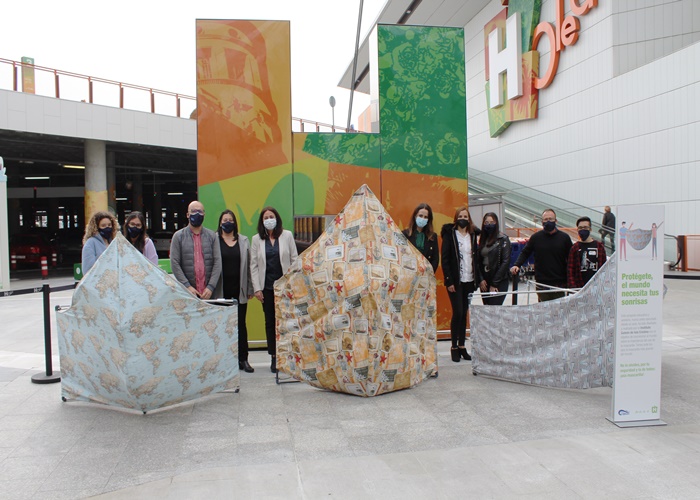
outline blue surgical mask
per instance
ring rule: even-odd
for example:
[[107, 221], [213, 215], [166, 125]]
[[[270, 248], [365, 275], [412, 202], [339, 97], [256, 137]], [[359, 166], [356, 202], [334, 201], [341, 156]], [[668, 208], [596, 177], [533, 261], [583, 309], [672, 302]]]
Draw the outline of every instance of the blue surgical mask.
[[275, 229], [277, 224], [277, 220], [273, 218], [274, 219], [265, 219], [263, 222], [264, 227], [269, 231], [271, 231]]
[[202, 225], [204, 218], [204, 214], [198, 213], [191, 213], [189, 217], [190, 224], [194, 227], [199, 227]]
[[428, 219], [420, 217], [416, 217], [415, 220], [417, 227], [422, 228], [426, 227], [428, 223]]
[[222, 231], [228, 234], [233, 232], [235, 228], [235, 224], [231, 221], [228, 221], [223, 223], [222, 222], [221, 227]]

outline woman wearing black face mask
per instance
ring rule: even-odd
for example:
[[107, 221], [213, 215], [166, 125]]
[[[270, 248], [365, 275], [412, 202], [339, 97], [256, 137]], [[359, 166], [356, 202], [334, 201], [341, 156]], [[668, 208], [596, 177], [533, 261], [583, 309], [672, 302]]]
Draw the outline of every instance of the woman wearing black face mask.
[[158, 258], [156, 250], [152, 240], [147, 236], [145, 228], [145, 219], [141, 212], [135, 211], [129, 214], [124, 222], [123, 233], [127, 240], [143, 254], [153, 265], [158, 265]]
[[248, 360], [248, 341], [246, 321], [247, 305], [248, 300], [253, 297], [253, 287], [249, 272], [250, 250], [249, 240], [245, 235], [239, 234], [236, 217], [232, 211], [227, 209], [221, 213], [217, 230], [220, 245], [222, 262], [222, 273], [215, 292], [215, 296], [227, 299], [234, 299], [238, 301], [238, 321], [239, 369], [249, 373], [255, 372]]
[[83, 239], [82, 260], [82, 272], [84, 276], [93, 266], [98, 258], [106, 249], [113, 239], [114, 234], [119, 230], [119, 226], [115, 217], [108, 212], [99, 211], [93, 214], [86, 227]]
[[[481, 292], [506, 292], [508, 288], [509, 267], [511, 252], [511, 244], [509, 239], [505, 234], [500, 233], [498, 217], [495, 213], [486, 213], [483, 218], [477, 258], [481, 281], [479, 285]], [[482, 295], [482, 302], [487, 305], [502, 305], [506, 295], [489, 296]]]
[[444, 224], [440, 235], [443, 239], [441, 255], [444, 278], [453, 311], [451, 322], [451, 334], [452, 346], [451, 353], [452, 361], [459, 362], [460, 358], [472, 360], [465, 347], [467, 313], [469, 305], [469, 295], [475, 291], [475, 283], [480, 283], [479, 270], [476, 264], [477, 234], [481, 231], [473, 225], [471, 217], [466, 207], [461, 207], [456, 210], [453, 223]]

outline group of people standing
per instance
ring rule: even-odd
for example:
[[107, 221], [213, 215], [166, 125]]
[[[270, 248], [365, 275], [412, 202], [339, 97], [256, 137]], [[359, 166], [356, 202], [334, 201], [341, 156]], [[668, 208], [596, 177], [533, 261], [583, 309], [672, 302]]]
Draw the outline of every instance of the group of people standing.
[[[414, 210], [408, 228], [402, 232], [428, 261], [435, 273], [441, 260], [444, 279], [452, 309], [451, 327], [451, 361], [472, 360], [465, 346], [467, 316], [471, 295], [479, 288], [485, 305], [502, 305], [509, 286], [510, 274], [517, 275], [525, 261], [534, 253], [538, 298], [542, 301], [563, 297], [563, 288], [581, 288], [606, 261], [605, 246], [591, 238], [591, 221], [587, 216], [576, 221], [579, 240], [573, 244], [569, 236], [557, 228], [556, 212], [549, 208], [542, 213], [543, 229], [533, 234], [510, 269], [511, 241], [501, 230], [498, 216], [492, 212], [484, 214], [480, 228], [474, 223], [467, 207], [458, 207], [452, 221], [441, 226], [442, 246], [440, 250], [433, 224], [433, 211], [427, 203], [421, 203]], [[255, 371], [248, 361], [248, 340], [246, 318], [248, 301], [254, 296], [261, 302], [264, 314], [267, 349], [271, 357], [271, 372], [276, 373], [276, 343], [274, 293], [274, 283], [285, 274], [298, 257], [295, 241], [291, 232], [283, 228], [282, 219], [276, 209], [269, 206], [261, 209], [256, 234], [250, 240], [240, 232], [235, 214], [227, 209], [220, 214], [216, 232], [202, 226], [206, 213], [201, 202], [193, 200], [187, 208], [188, 225], [173, 234], [170, 250], [171, 268], [174, 276], [192, 295], [205, 300], [215, 298], [238, 300], [239, 348], [239, 368], [247, 373]], [[96, 212], [86, 227], [82, 257], [83, 272], [87, 273], [118, 231], [120, 225], [110, 212]], [[131, 212], [124, 221], [123, 235], [155, 265], [159, 262], [153, 242], [147, 235], [145, 217], [139, 212]]]
[[485, 214], [480, 229], [474, 224], [467, 207], [459, 207], [456, 211], [452, 222], [443, 225], [441, 229], [442, 249], [438, 250], [438, 239], [433, 227], [433, 213], [429, 204], [421, 203], [414, 210], [408, 228], [403, 232], [409, 241], [424, 255], [436, 272], [441, 260], [444, 280], [452, 308], [452, 316], [450, 325], [451, 337], [451, 357], [453, 361], [472, 360], [465, 346], [466, 336], [466, 323], [471, 294], [478, 288], [483, 292], [501, 292], [500, 294], [484, 295], [484, 304], [501, 305], [505, 298], [504, 292], [508, 290], [508, 269], [511, 252], [510, 239], [500, 231], [498, 216], [491, 212]]
[[471, 296], [477, 289], [481, 290], [483, 303], [487, 305], [502, 305], [509, 286], [510, 275], [518, 275], [521, 267], [534, 252], [535, 270], [539, 302], [564, 297], [567, 288], [582, 288], [607, 260], [604, 244], [591, 238], [591, 220], [587, 217], [580, 217], [576, 223], [579, 241], [573, 243], [569, 235], [558, 229], [556, 213], [552, 208], [542, 212], [542, 229], [531, 236], [509, 270], [512, 249], [509, 237], [502, 232], [497, 214], [491, 212], [484, 214], [480, 228], [475, 225], [467, 208], [462, 206], [456, 210], [453, 221], [443, 225], [441, 230], [442, 248], [439, 252], [437, 237], [433, 229], [433, 213], [429, 205], [422, 203], [414, 211], [409, 228], [403, 232], [421, 252], [436, 270], [441, 256], [444, 281], [452, 307], [452, 315], [450, 327], [452, 344], [451, 357], [454, 362], [472, 359], [465, 348], [467, 315]]
[[267, 349], [271, 357], [270, 370], [276, 374], [276, 344], [274, 294], [274, 283], [286, 273], [298, 256], [292, 232], [284, 229], [281, 217], [276, 209], [268, 206], [260, 212], [256, 234], [250, 240], [240, 232], [236, 216], [229, 208], [220, 213], [216, 232], [202, 226], [205, 215], [204, 207], [198, 200], [188, 206], [188, 225], [173, 234], [170, 251], [171, 267], [174, 277], [195, 296], [205, 300], [211, 297], [238, 300], [239, 368], [248, 373], [255, 372], [248, 360], [248, 335], [246, 321], [248, 301], [255, 296], [262, 304], [264, 314]]
[[[298, 256], [292, 232], [284, 229], [280, 215], [274, 207], [265, 207], [260, 214], [256, 233], [251, 241], [240, 232], [235, 214], [227, 209], [220, 214], [216, 232], [204, 227], [205, 207], [198, 201], [193, 201], [187, 208], [188, 225], [173, 234], [170, 250], [171, 270], [176, 279], [194, 296], [204, 300], [215, 298], [233, 299], [238, 301], [239, 357], [239, 369], [249, 373], [255, 372], [248, 360], [248, 340], [246, 318], [248, 301], [254, 296], [262, 303], [265, 319], [265, 326], [268, 352], [271, 356], [271, 372], [276, 373], [276, 351], [274, 294], [273, 283], [287, 272]], [[88, 272], [113, 239], [120, 226], [116, 219], [110, 212], [96, 212], [88, 222], [83, 240], [82, 261], [83, 274]], [[154, 265], [159, 264], [154, 244], [147, 236], [145, 219], [140, 212], [131, 212], [124, 221], [123, 234]]]

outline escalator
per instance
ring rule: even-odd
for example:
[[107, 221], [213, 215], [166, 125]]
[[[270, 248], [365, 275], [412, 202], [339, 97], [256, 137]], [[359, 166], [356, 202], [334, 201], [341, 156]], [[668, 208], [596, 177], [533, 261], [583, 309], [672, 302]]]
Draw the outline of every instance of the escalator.
[[[469, 196], [487, 195], [497, 193], [503, 204], [504, 228], [530, 228], [539, 227], [541, 214], [545, 209], [550, 208], [556, 210], [558, 225], [563, 228], [575, 228], [577, 219], [584, 216], [590, 217], [592, 224], [592, 233], [596, 239], [600, 239], [601, 222], [603, 217], [602, 212], [572, 202], [513, 182], [469, 167]], [[676, 236], [664, 234], [664, 260], [672, 270], [680, 263], [682, 249]], [[607, 254], [611, 255], [613, 251], [610, 241], [606, 237], [605, 244]], [[575, 231], [570, 233], [575, 237]]]

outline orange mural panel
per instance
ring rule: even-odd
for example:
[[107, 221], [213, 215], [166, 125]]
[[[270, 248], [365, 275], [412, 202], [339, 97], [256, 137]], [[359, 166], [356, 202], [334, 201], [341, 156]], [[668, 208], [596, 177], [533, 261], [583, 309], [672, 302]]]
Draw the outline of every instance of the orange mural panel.
[[200, 186], [291, 162], [291, 96], [290, 31], [288, 22], [267, 21], [197, 20], [197, 102], [198, 124], [198, 182]]
[[381, 177], [380, 170], [376, 168], [354, 166], [330, 162], [329, 164], [325, 211], [326, 214], [337, 214], [342, 210], [355, 191], [364, 184], [368, 186], [378, 198], [380, 198], [381, 188]]

